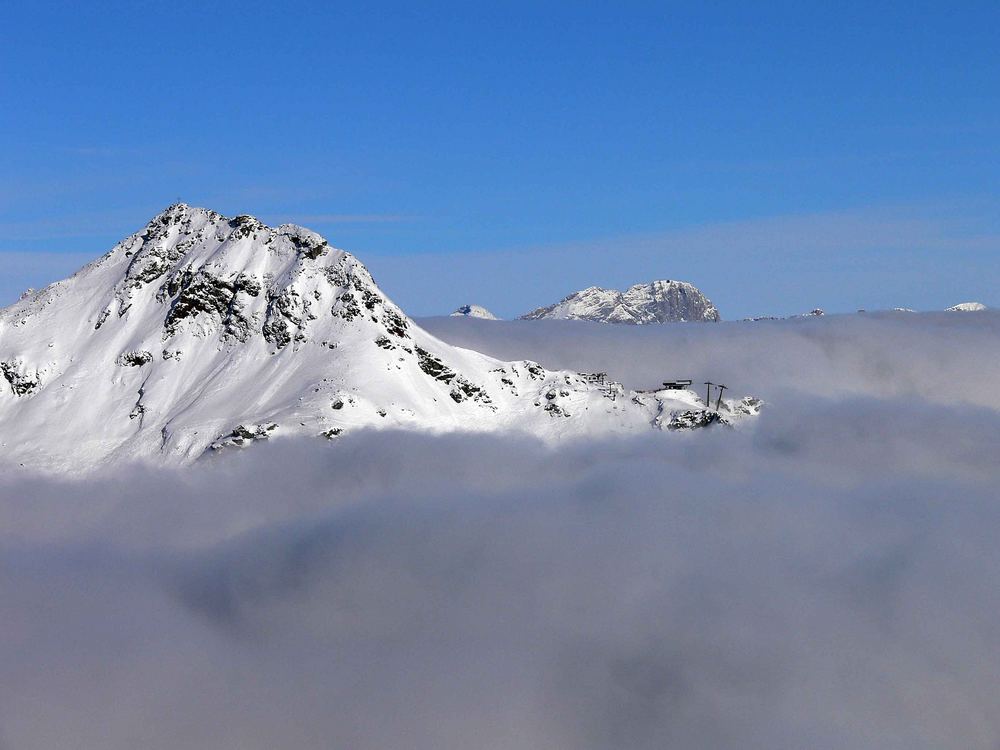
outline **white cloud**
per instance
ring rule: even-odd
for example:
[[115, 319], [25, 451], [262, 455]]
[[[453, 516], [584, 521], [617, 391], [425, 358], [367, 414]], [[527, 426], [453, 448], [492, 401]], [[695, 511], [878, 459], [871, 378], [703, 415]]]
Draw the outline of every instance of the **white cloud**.
[[276, 216], [273, 221], [279, 223], [293, 223], [308, 227], [334, 224], [357, 223], [395, 223], [413, 221], [416, 217], [404, 214], [319, 214], [293, 215], [288, 217]]

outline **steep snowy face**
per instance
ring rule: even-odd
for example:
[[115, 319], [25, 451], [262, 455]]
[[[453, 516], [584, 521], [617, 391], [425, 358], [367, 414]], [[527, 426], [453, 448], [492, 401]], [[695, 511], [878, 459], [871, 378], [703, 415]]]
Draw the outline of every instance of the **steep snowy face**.
[[[0, 313], [0, 458], [49, 469], [85, 469], [119, 457], [188, 462], [213, 451], [287, 435], [307, 435], [332, 439], [357, 428], [391, 428], [419, 430], [521, 430], [549, 439], [585, 434], [670, 427], [674, 412], [701, 408], [691, 392], [626, 393], [617, 383], [579, 373], [547, 371], [533, 362], [504, 362], [445, 344], [419, 328], [382, 293], [360, 261], [307, 229], [291, 225], [269, 228], [251, 216], [225, 217], [210, 210], [174, 205], [71, 278], [30, 294]], [[721, 407], [736, 422], [758, 407], [728, 400]]]
[[626, 324], [643, 324], [692, 321], [717, 321], [721, 319], [717, 309], [702, 292], [690, 283], [670, 280], [660, 280], [645, 284], [637, 284], [622, 292], [618, 290], [592, 287], [571, 294], [558, 303], [537, 309], [525, 315], [521, 319], [571, 319]]
[[486, 308], [481, 306], [472, 304], [473, 305], [462, 305], [450, 314], [453, 317], [468, 317], [491, 320], [499, 320], [499, 318]]

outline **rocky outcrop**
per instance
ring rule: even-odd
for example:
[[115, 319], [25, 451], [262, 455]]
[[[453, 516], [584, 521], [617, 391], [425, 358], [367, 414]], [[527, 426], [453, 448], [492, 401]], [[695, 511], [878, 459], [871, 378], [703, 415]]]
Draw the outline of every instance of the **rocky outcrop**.
[[10, 387], [12, 392], [16, 396], [28, 396], [34, 393], [40, 386], [40, 379], [37, 371], [33, 372], [28, 370], [22, 361], [17, 359], [0, 361], [0, 372]]
[[175, 271], [161, 289], [157, 299], [162, 302], [168, 302], [169, 306], [164, 322], [162, 339], [166, 341], [177, 334], [186, 321], [199, 317], [211, 319], [222, 331], [225, 338], [245, 343], [253, 331], [253, 319], [246, 309], [248, 298], [254, 298], [260, 295], [261, 289], [259, 282], [242, 274], [230, 279], [223, 278], [209, 270], [186, 268], [181, 271]]
[[154, 359], [152, 353], [146, 350], [139, 350], [137, 351], [130, 351], [124, 352], [116, 359], [117, 365], [125, 367], [141, 367], [151, 362]]
[[416, 352], [420, 369], [427, 375], [433, 379], [453, 386], [448, 395], [457, 403], [469, 399], [488, 406], [493, 403], [482, 387], [473, 384], [461, 376], [452, 371], [443, 361], [426, 350], [418, 346]]
[[247, 425], [238, 425], [230, 432], [220, 437], [210, 445], [210, 450], [217, 451], [234, 447], [239, 448], [258, 441], [268, 440], [270, 436], [279, 426], [274, 423], [269, 424]]

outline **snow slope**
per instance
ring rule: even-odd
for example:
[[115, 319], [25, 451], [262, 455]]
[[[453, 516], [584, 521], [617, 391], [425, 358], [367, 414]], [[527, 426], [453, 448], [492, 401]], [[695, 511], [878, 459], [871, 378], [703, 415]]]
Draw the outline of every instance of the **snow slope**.
[[594, 286], [571, 294], [558, 303], [537, 309], [524, 315], [521, 319], [567, 319], [629, 324], [642, 324], [691, 321], [709, 321], [716, 322], [721, 319], [717, 309], [704, 294], [690, 283], [670, 280], [660, 280], [645, 284], [634, 285], [624, 292]]
[[[362, 263], [315, 233], [292, 224], [270, 229], [251, 216], [230, 217], [177, 203], [70, 278], [30, 294], [0, 312], [0, 445], [3, 457], [54, 470], [86, 469], [118, 458], [192, 461], [209, 451], [287, 435], [338, 436], [353, 429], [390, 427], [434, 432], [520, 430], [551, 440], [591, 434], [697, 426], [700, 399], [691, 391], [626, 392], [620, 385], [567, 371], [551, 372], [530, 361], [504, 362], [444, 343], [415, 325], [380, 291]], [[732, 422], [757, 413], [759, 402], [725, 400], [723, 418]]]
[[454, 317], [468, 317], [491, 320], [499, 320], [499, 318], [486, 308], [478, 305], [470, 304], [460, 306], [450, 315]]

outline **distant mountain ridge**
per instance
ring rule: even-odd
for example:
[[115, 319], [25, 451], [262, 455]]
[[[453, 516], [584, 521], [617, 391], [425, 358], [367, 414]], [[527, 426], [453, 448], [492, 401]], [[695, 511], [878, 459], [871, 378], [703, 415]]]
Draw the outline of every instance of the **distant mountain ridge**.
[[951, 312], [977, 312], [987, 310], [988, 308], [985, 304], [978, 302], [963, 302], [947, 308], [946, 311]]
[[623, 291], [594, 286], [572, 293], [559, 302], [548, 306], [538, 308], [522, 316], [525, 320], [542, 319], [584, 320], [618, 324], [642, 325], [658, 323], [695, 321], [704, 322], [717, 322], [722, 319], [715, 306], [698, 288], [687, 282], [672, 280], [658, 280], [648, 283], [634, 285]]
[[787, 316], [758, 316], [743, 318], [741, 322], [753, 322], [798, 319], [805, 318], [822, 317], [826, 315], [825, 311], [820, 308], [815, 308], [806, 313], [798, 314]]
[[471, 304], [467, 304], [461, 306], [451, 313], [451, 317], [467, 317], [491, 320], [499, 320], [499, 318], [486, 308], [479, 305]]

